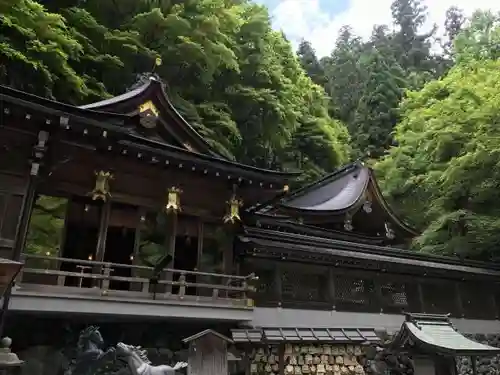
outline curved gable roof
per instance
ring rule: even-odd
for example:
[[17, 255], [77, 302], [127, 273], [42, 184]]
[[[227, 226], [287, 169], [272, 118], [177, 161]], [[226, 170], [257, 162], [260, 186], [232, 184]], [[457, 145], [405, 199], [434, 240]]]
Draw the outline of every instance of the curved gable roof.
[[[85, 131], [107, 134], [121, 147], [139, 150], [157, 159], [177, 159], [182, 163], [194, 166], [198, 165], [226, 173], [232, 178], [242, 177], [250, 181], [271, 183], [270, 188], [279, 188], [281, 184], [286, 184], [297, 177], [301, 172], [277, 171], [250, 166], [225, 158], [211, 151], [206, 153], [202, 152], [204, 147], [207, 151], [210, 146], [193, 128], [182, 119], [183, 123], [177, 122], [171, 128], [176, 130], [171, 134], [181, 140], [186, 139], [192, 140], [192, 145], [187, 142], [182, 142], [181, 147], [163, 140], [151, 138], [140, 133], [130, 128], [135, 122], [135, 116], [140, 116], [139, 106], [133, 107], [143, 99], [152, 100], [157, 95], [166, 99], [162, 86], [159, 81], [151, 80], [146, 84], [142, 85], [138, 88], [120, 96], [100, 102], [79, 107], [41, 97], [5, 86], [0, 85], [0, 103], [15, 106], [25, 110], [55, 119], [51, 126], [62, 127], [62, 121], [66, 121], [66, 130], [79, 133], [79, 129], [85, 126]], [[160, 106], [159, 101], [154, 102], [160, 109], [165, 107]], [[163, 135], [168, 134], [169, 129], [164, 129]], [[180, 115], [176, 112], [179, 117], [176, 121], [181, 121]], [[196, 149], [187, 146], [200, 147]], [[171, 111], [176, 111], [172, 106]], [[136, 107], [135, 111], [129, 110]], [[141, 158], [146, 162], [147, 158]]]
[[174, 106], [165, 90], [165, 84], [153, 77], [149, 77], [147, 81], [136, 88], [117, 96], [97, 102], [81, 106], [78, 108], [125, 114], [131, 116], [140, 115], [142, 106], [146, 104], [156, 112], [157, 120], [157, 126], [154, 127], [160, 138], [166, 143], [170, 143], [172, 139], [176, 141], [176, 145], [189, 151], [193, 151], [219, 158], [227, 159], [213, 149], [210, 145], [184, 118]]
[[399, 218], [386, 201], [383, 196], [372, 169], [366, 166], [361, 161], [357, 161], [339, 169], [308, 185], [280, 199], [279, 203], [268, 203], [267, 207], [253, 210], [261, 214], [273, 212], [277, 210], [293, 216], [308, 217], [328, 217], [344, 215], [351, 213], [359, 208], [369, 195], [372, 202], [378, 204], [385, 213], [396, 226], [410, 237], [416, 237], [419, 233]]

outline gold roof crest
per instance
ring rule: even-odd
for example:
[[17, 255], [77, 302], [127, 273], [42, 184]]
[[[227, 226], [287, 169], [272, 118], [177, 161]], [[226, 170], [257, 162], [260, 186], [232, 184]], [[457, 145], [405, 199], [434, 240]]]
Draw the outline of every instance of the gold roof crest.
[[156, 126], [156, 121], [159, 115], [159, 112], [151, 100], [149, 100], [139, 106], [139, 113], [141, 118], [140, 121], [141, 125], [142, 125], [147, 128], [152, 128]]

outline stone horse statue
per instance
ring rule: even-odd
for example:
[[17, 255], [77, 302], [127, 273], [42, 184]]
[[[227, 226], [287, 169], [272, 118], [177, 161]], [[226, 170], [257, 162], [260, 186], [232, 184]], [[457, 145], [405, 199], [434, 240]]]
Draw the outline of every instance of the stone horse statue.
[[183, 362], [179, 362], [172, 367], [167, 365], [153, 366], [147, 357], [146, 350], [119, 342], [116, 346], [116, 356], [121, 359], [123, 358], [127, 363], [131, 371], [132, 375], [174, 375], [176, 371], [187, 367], [187, 363]]
[[104, 343], [104, 341], [99, 331], [98, 327], [90, 326], [81, 331], [77, 344], [77, 352], [76, 357], [69, 369], [65, 373], [65, 375], [95, 375], [104, 362], [114, 359], [115, 353], [115, 349], [111, 348], [105, 352], [101, 349]]

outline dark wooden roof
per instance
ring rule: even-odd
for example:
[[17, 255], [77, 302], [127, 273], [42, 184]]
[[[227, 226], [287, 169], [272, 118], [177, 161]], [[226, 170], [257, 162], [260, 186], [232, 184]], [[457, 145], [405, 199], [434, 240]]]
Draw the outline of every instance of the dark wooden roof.
[[470, 356], [493, 355], [500, 353], [500, 348], [485, 345], [471, 340], [464, 336], [454, 328], [448, 316], [444, 315], [414, 314], [407, 314], [406, 320], [403, 324], [399, 333], [391, 344], [392, 347], [398, 349], [415, 349], [419, 352], [432, 355], [436, 354], [448, 356]]
[[216, 331], [211, 329], [207, 329], [198, 333], [183, 339], [182, 342], [187, 343], [198, 340], [199, 339], [208, 335], [212, 335], [217, 337], [222, 340], [233, 344], [233, 340], [232, 340], [224, 335], [223, 335]]
[[267, 214], [259, 214], [254, 216], [254, 221], [258, 222], [261, 228], [276, 230], [282, 232], [291, 233], [299, 235], [311, 236], [357, 243], [383, 246], [387, 242], [385, 237], [364, 235], [354, 231], [350, 232], [337, 230], [329, 230], [313, 225], [300, 223], [296, 220], [287, 216], [279, 217]]
[[[345, 218], [349, 215], [354, 216], [362, 207], [364, 203], [368, 201], [370, 206], [377, 207], [379, 213], [377, 217], [372, 219], [384, 226], [384, 221], [390, 223], [390, 227], [399, 233], [398, 238], [411, 239], [418, 235], [418, 232], [407, 224], [396, 215], [386, 201], [383, 196], [372, 169], [357, 161], [341, 168], [317, 181], [310, 184], [289, 194], [275, 199], [250, 209], [250, 212], [260, 215], [274, 216], [277, 221], [285, 221], [299, 218], [319, 224], [337, 221]], [[373, 237], [371, 240], [377, 242], [377, 238]], [[367, 217], [364, 222], [371, 219]]]
[[445, 271], [448, 276], [461, 278], [467, 276], [500, 277], [500, 268], [493, 266], [489, 263], [473, 261], [465, 261], [449, 257], [439, 256], [388, 247], [369, 245], [361, 243], [343, 241], [329, 238], [311, 236], [253, 227], [245, 227], [245, 233], [238, 238], [242, 244], [242, 251], [244, 255], [281, 259], [285, 258], [291, 261], [303, 261], [328, 264], [335, 264], [341, 266], [390, 272], [392, 267], [402, 270], [412, 271], [416, 274], [431, 273], [441, 274]]
[[357, 204], [361, 200], [370, 180], [370, 170], [357, 162], [348, 165], [303, 188], [296, 191], [282, 200], [281, 206], [303, 212], [309, 214], [327, 215], [344, 213]]
[[158, 112], [156, 121], [153, 125], [152, 133], [165, 143], [173, 143], [173, 145], [187, 150], [220, 158], [225, 158], [211, 147], [207, 141], [187, 122], [174, 106], [165, 91], [165, 85], [154, 77], [150, 77], [147, 81], [136, 88], [121, 95], [101, 101], [82, 106], [80, 108], [123, 114], [130, 116], [137, 116], [141, 114], [140, 106], [146, 103], [151, 103]]
[[[132, 98], [159, 98], [164, 94], [159, 83], [151, 81], [147, 84], [122, 96], [92, 105], [78, 107], [40, 97], [0, 85], [0, 100], [5, 116], [11, 114], [13, 108], [24, 111], [26, 115], [43, 117], [47, 130], [60, 129], [89, 139], [96, 137], [106, 141], [99, 144], [110, 152], [118, 152], [123, 156], [129, 157], [133, 156], [145, 163], [167, 166], [176, 166], [198, 173], [219, 175], [230, 180], [242, 180], [279, 191], [290, 181], [301, 173], [269, 170], [246, 165], [224, 158], [212, 151], [203, 139], [183, 120], [179, 119], [180, 115], [171, 107], [172, 121], [163, 116], [166, 104], [159, 105], [161, 123], [173, 123], [175, 118], [177, 126], [165, 127], [160, 133], [165, 138], [149, 136], [146, 128], [144, 133], [138, 132], [139, 112], [132, 112], [122, 113], [106, 112], [112, 104], [132, 106]], [[176, 140], [175, 136], [185, 143], [179, 144], [168, 143], [165, 139]], [[174, 129], [173, 134], [168, 133], [169, 129]]]
[[377, 343], [381, 341], [374, 329], [342, 328], [298, 328], [267, 327], [255, 329], [237, 329], [231, 330], [234, 343], [261, 343], [265, 342], [310, 343], [329, 343], [334, 344], [357, 343], [362, 344]]

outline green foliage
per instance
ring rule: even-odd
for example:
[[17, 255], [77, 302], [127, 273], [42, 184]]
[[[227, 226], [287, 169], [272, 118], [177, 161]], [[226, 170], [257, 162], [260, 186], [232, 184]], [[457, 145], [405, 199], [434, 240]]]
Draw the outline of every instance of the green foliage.
[[362, 153], [360, 157], [367, 156], [378, 159], [392, 144], [392, 131], [398, 120], [398, 113], [397, 108], [404, 89], [407, 85], [404, 72], [396, 60], [390, 55], [385, 56], [375, 48], [362, 64], [366, 76], [352, 123], [349, 129], [353, 138], [354, 147]]
[[[499, 242], [500, 208], [498, 204], [500, 180], [499, 149], [500, 133], [496, 125], [500, 119], [500, 61], [489, 60], [456, 66], [441, 80], [428, 83], [421, 91], [409, 93], [402, 105], [403, 119], [396, 129], [397, 146], [376, 167], [384, 176], [386, 191], [405, 213], [424, 229], [422, 236], [417, 239], [416, 246], [427, 252], [466, 255], [484, 259], [494, 255]], [[426, 202], [425, 210], [421, 202]]]
[[[172, 101], [185, 117], [208, 142], [224, 156], [249, 164], [267, 168], [297, 168], [304, 158], [319, 173], [330, 171], [347, 158], [346, 133], [342, 124], [330, 118], [323, 92], [304, 72], [288, 41], [278, 32], [272, 31], [269, 14], [265, 8], [246, 1], [204, 0], [179, 1], [159, 0], [120, 1], [102, 0], [45, 0], [42, 5], [32, 0], [0, 0], [1, 28], [0, 53], [8, 59], [0, 64], [1, 81], [17, 88], [76, 104], [122, 93], [142, 75], [153, 70], [157, 56], [164, 62], [154, 70], [168, 85]], [[291, 159], [289, 151], [300, 136], [313, 132], [319, 143], [302, 148], [299, 157]]]
[[[222, 155], [241, 162], [266, 168], [304, 170], [304, 181], [316, 178], [355, 157], [372, 158], [387, 194], [398, 210], [424, 232], [413, 244], [423, 251], [485, 258], [493, 255], [498, 239], [498, 154], [497, 128], [500, 98], [499, 54], [500, 32], [498, 13], [478, 12], [466, 23], [460, 9], [447, 10], [442, 54], [431, 53], [435, 30], [425, 33], [420, 30], [426, 21], [426, 10], [420, 0], [394, 0], [391, 9], [395, 28], [376, 25], [369, 40], [363, 41], [347, 26], [341, 29], [335, 48], [329, 56], [319, 59], [308, 41], [302, 42], [296, 55], [282, 33], [272, 30], [268, 10], [249, 1], [205, 0], [87, 0], [83, 2], [78, 0], [0, 0], [0, 82], [44, 96], [78, 104], [122, 93], [142, 76], [154, 70], [168, 85], [168, 93], [177, 108], [205, 139]], [[52, 201], [40, 202], [31, 226], [37, 230], [30, 234], [30, 251], [44, 253], [54, 248], [60, 219], [46, 213]], [[151, 261], [158, 253], [154, 230], [143, 247], [144, 256]], [[156, 58], [161, 58], [163, 65], [155, 67]]]
[[454, 57], [458, 63], [466, 63], [470, 61], [479, 60], [498, 59], [500, 56], [500, 13], [494, 13], [487, 11], [476, 11], [470, 20], [470, 25], [457, 35], [454, 41]]
[[16, 87], [50, 97], [58, 94], [62, 97], [80, 99], [86, 95], [88, 89], [84, 78], [78, 75], [69, 63], [70, 59], [78, 59], [83, 53], [83, 48], [68, 30], [65, 19], [59, 14], [49, 12], [40, 4], [31, 0], [0, 0], [0, 55], [3, 61], [0, 67], [0, 82]]
[[[60, 256], [59, 251], [62, 247], [63, 233], [65, 222], [65, 217], [68, 203], [67, 199], [48, 196], [39, 196], [33, 209], [26, 244], [25, 252], [29, 254], [33, 254], [41, 256]], [[54, 265], [53, 261], [47, 260], [32, 260], [28, 263], [30, 267], [36, 267], [49, 268]]]
[[[391, 7], [395, 28], [392, 32], [384, 25], [375, 27], [369, 40], [363, 41], [354, 34], [348, 26], [341, 29], [336, 46], [330, 56], [321, 59], [321, 70], [317, 69], [315, 53], [307, 42], [302, 43], [298, 51], [303, 67], [316, 82], [321, 82], [330, 98], [329, 113], [346, 124], [349, 131], [354, 156], [371, 159], [369, 164], [374, 164], [386, 194], [395, 209], [407, 220], [424, 232], [415, 240], [414, 247], [421, 251], [483, 259], [495, 258], [495, 248], [499, 242], [500, 208], [497, 202], [500, 182], [497, 162], [500, 136], [497, 131], [500, 109], [500, 76], [499, 72], [500, 15], [478, 10], [467, 23], [461, 10], [454, 7], [448, 9], [444, 25], [445, 35], [441, 42], [442, 54], [430, 53], [435, 30], [424, 34], [419, 30], [426, 21], [426, 9], [419, 0], [395, 0]], [[308, 135], [300, 138], [298, 145], [307, 145]]]
[[317, 57], [313, 48], [311, 44], [303, 39], [298, 48], [297, 53], [300, 62], [305, 71], [312, 81], [320, 86], [326, 84], [326, 79], [324, 69]]
[[[323, 85], [331, 100], [329, 107], [330, 115], [346, 124], [349, 130], [354, 156], [361, 158], [379, 158], [392, 144], [392, 131], [399, 118], [398, 106], [405, 89], [421, 88], [424, 84], [446, 69], [446, 61], [437, 58], [430, 53], [434, 30], [428, 33], [420, 33], [420, 29], [426, 20], [426, 9], [419, 0], [395, 0], [391, 6], [395, 28], [392, 32], [385, 24], [374, 27], [371, 37], [367, 41], [363, 41], [353, 33], [349, 26], [342, 27], [338, 36], [336, 46], [330, 56], [321, 59], [319, 68], [316, 63], [317, 59], [307, 41], [301, 44], [298, 52], [302, 65], [314, 81]], [[450, 30], [457, 27], [456, 23], [450, 23]]]
[[[308, 77], [289, 43], [281, 33], [273, 30], [267, 9], [247, 1], [207, 0], [172, 1], [168, 0], [88, 0], [84, 1], [74, 0], [0, 0], [0, 79], [2, 83], [40, 95], [76, 104], [82, 104], [122, 93], [139, 79], [154, 70], [168, 85], [167, 91], [176, 107], [195, 128], [220, 154], [247, 164], [274, 169], [306, 169], [305, 179], [315, 178], [348, 161], [350, 149], [348, 132], [343, 122], [330, 118], [326, 93]], [[59, 245], [64, 214], [57, 198], [41, 197], [33, 214], [27, 250], [41, 255], [54, 254]], [[140, 253], [145, 263], [154, 263], [163, 255], [165, 218], [159, 215], [145, 231]], [[154, 66], [157, 58], [162, 60], [161, 66]]]

